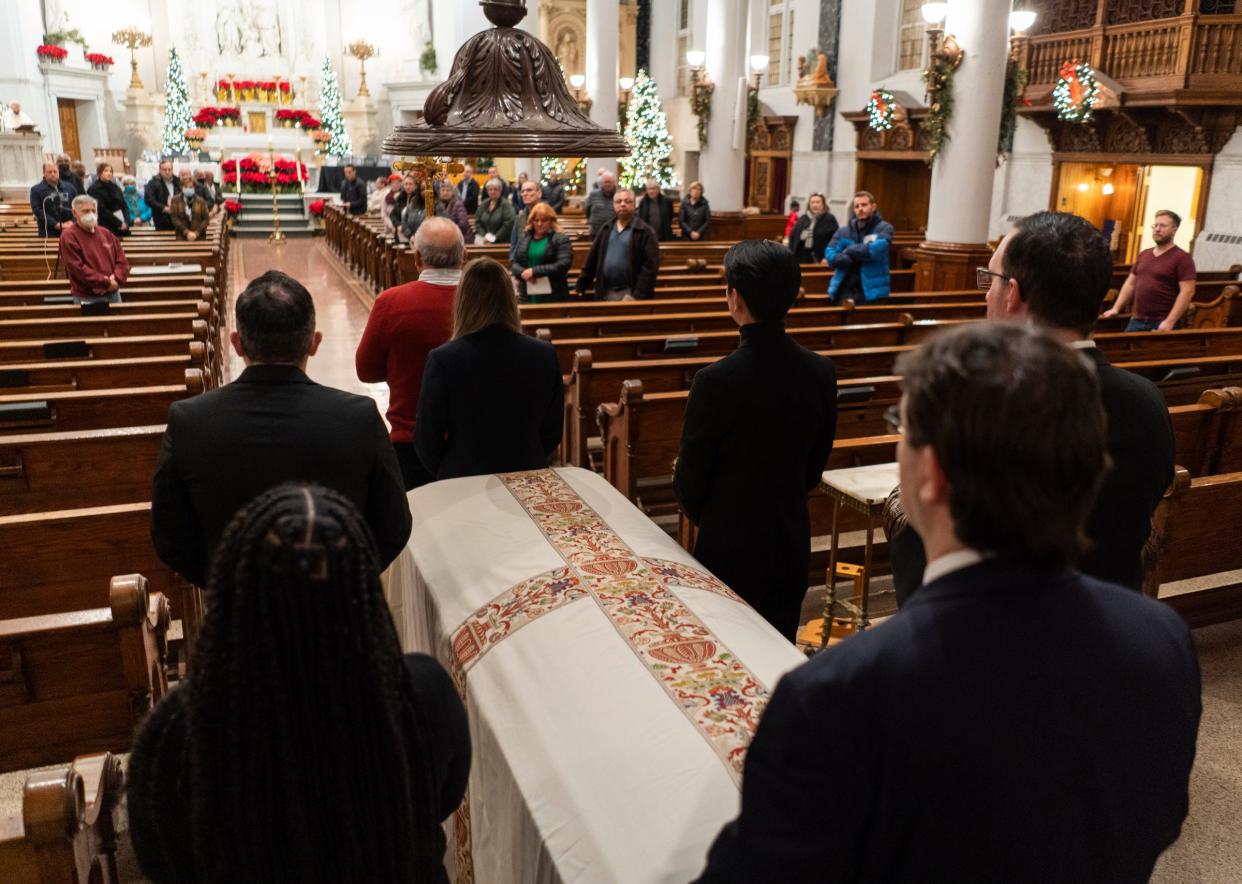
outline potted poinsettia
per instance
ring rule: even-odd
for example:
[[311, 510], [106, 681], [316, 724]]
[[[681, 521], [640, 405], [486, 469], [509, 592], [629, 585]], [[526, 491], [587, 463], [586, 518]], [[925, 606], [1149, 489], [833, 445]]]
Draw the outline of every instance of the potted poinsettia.
[[91, 65], [92, 69], [99, 71], [107, 71], [115, 63], [113, 58], [103, 53], [92, 52], [90, 53], [84, 53], [84, 58]]
[[69, 54], [67, 50], [58, 45], [45, 43], [40, 45], [35, 49], [40, 61], [49, 63], [62, 64]]

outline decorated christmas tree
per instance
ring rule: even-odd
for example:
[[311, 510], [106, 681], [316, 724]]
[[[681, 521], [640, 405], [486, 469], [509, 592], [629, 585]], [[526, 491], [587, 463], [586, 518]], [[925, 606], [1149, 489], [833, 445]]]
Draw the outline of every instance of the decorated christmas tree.
[[567, 169], [567, 163], [565, 159], [554, 157], [542, 157], [540, 163], [540, 178], [542, 183], [548, 183], [550, 172], [555, 171], [563, 178]]
[[329, 56], [324, 56], [321, 73], [320, 110], [322, 129], [330, 135], [327, 152], [331, 156], [342, 157], [352, 153], [352, 145], [343, 120], [341, 109], [342, 99], [338, 81]]
[[189, 147], [184, 132], [193, 125], [189, 94], [181, 61], [175, 48], [170, 48], [166, 80], [166, 104], [162, 137], [162, 151], [164, 155], [189, 153]]
[[634, 83], [625, 132], [625, 138], [632, 154], [622, 161], [621, 186], [635, 189], [643, 187], [648, 177], [657, 180], [662, 188], [676, 187], [678, 182], [669, 161], [672, 150], [672, 140], [668, 130], [666, 116], [663, 110], [655, 81], [643, 70], [639, 70]]

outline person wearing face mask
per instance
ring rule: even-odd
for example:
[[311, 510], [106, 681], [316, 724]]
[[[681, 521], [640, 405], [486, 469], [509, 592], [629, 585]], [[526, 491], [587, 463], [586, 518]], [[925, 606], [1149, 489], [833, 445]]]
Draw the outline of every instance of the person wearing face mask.
[[107, 163], [101, 163], [98, 167], [95, 181], [88, 190], [88, 194], [96, 199], [99, 212], [99, 224], [116, 236], [129, 236], [132, 223], [132, 218], [122, 190], [115, 180], [113, 167]]
[[87, 194], [74, 198], [72, 205], [74, 223], [67, 225], [61, 234], [59, 242], [59, 257], [67, 272], [71, 295], [76, 303], [110, 302], [117, 303], [121, 301], [120, 286], [126, 282], [130, 268], [119, 241], [111, 232], [100, 225], [96, 200]]
[[132, 226], [142, 226], [151, 222], [152, 215], [151, 208], [146, 204], [133, 176], [124, 177], [123, 194], [130, 217], [132, 221]]
[[196, 189], [190, 171], [183, 169], [180, 173], [180, 188], [172, 197], [168, 206], [168, 212], [178, 239], [193, 241], [200, 239], [205, 235], [210, 217], [210, 206], [205, 198], [201, 197]]

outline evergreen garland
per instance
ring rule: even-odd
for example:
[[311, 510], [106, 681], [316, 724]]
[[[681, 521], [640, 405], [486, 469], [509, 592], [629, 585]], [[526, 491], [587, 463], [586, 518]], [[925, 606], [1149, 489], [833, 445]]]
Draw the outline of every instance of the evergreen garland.
[[645, 69], [640, 69], [635, 78], [625, 131], [625, 139], [631, 154], [622, 160], [621, 187], [642, 188], [650, 177], [656, 179], [662, 188], [675, 188], [678, 182], [669, 161], [672, 151], [672, 141], [656, 84]]
[[343, 120], [341, 109], [342, 99], [338, 81], [329, 56], [324, 56], [321, 72], [320, 113], [322, 129], [330, 135], [327, 151], [329, 155], [340, 157], [348, 156], [352, 151], [352, 145]]
[[162, 154], [167, 155], [181, 155], [189, 152], [189, 145], [185, 136], [186, 130], [193, 126], [193, 121], [188, 90], [181, 61], [175, 48], [170, 48], [166, 80], [166, 104], [162, 136]]
[[1028, 82], [1028, 71], [1019, 67], [1016, 62], [1010, 61], [1007, 65], [997, 151], [998, 155], [1004, 155], [1012, 150], [1017, 123], [1017, 103]]
[[1060, 119], [1069, 122], [1083, 124], [1091, 122], [1099, 91], [1099, 87], [1092, 68], [1089, 64], [1072, 60], [1064, 63], [1060, 72], [1060, 76], [1052, 93], [1052, 100]]
[[749, 89], [748, 94], [746, 139], [747, 149], [749, 149], [754, 139], [760, 121], [761, 111], [758, 90], [754, 89]]
[[922, 124], [922, 129], [927, 133], [929, 155], [926, 163], [931, 167], [949, 139], [947, 128], [953, 109], [953, 93], [954, 67], [949, 61], [932, 61], [923, 76], [929, 93], [936, 96]]
[[691, 86], [690, 106], [697, 119], [697, 133], [701, 150], [708, 146], [708, 128], [711, 116], [711, 99], [716, 84], [709, 82], [701, 82], [698, 86]]

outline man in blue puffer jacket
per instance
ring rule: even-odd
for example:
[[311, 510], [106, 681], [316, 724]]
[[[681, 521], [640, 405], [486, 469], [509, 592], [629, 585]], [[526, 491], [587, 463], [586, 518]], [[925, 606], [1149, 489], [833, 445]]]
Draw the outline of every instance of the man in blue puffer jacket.
[[830, 284], [829, 293], [834, 304], [841, 303], [848, 298], [858, 303], [882, 300], [890, 296], [889, 249], [894, 233], [893, 226], [881, 218], [874, 196], [867, 191], [859, 191], [853, 199], [853, 216], [847, 225], [838, 229], [824, 252], [827, 263], [835, 270]]

